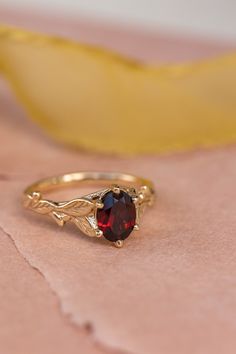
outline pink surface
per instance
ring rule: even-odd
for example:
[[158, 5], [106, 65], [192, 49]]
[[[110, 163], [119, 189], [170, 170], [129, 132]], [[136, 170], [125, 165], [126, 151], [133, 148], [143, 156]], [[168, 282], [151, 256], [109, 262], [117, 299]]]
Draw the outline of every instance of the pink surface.
[[[26, 122], [22, 114], [13, 104], [6, 92], [2, 87], [1, 102], [0, 139], [1, 143], [0, 156], [1, 173], [0, 180], [1, 202], [0, 224], [4, 234], [10, 236], [1, 238], [3, 270], [1, 274], [1, 305], [4, 309], [4, 316], [1, 320], [0, 334], [3, 339], [12, 330], [15, 334], [15, 340], [10, 343], [0, 341], [0, 353], [20, 353], [20, 346], [30, 348], [37, 346], [39, 352], [49, 353], [49, 338], [54, 345], [55, 353], [63, 350], [62, 342], [69, 345], [67, 353], [75, 353], [76, 341], [80, 341], [84, 354], [98, 350], [98, 342], [102, 350], [113, 353], [117, 348], [121, 353], [154, 354], [158, 353], [171, 354], [205, 353], [210, 354], [235, 353], [236, 309], [236, 240], [235, 236], [236, 224], [235, 212], [236, 208], [236, 146], [214, 150], [158, 157], [153, 156], [130, 159], [96, 155], [67, 150], [54, 144], [39, 134], [31, 124]], [[114, 170], [130, 172], [152, 178], [158, 191], [158, 199], [153, 209], [146, 213], [141, 230], [126, 241], [124, 249], [116, 249], [105, 241], [84, 237], [72, 226], [68, 225], [62, 229], [45, 217], [22, 210], [20, 202], [22, 190], [30, 183], [41, 177], [76, 170]], [[19, 318], [29, 311], [33, 314], [23, 319], [21, 339], [14, 322], [18, 319], [17, 314], [12, 315], [11, 311], [18, 312]], [[47, 329], [43, 342], [30, 333], [32, 324], [32, 333], [43, 326]], [[9, 239], [15, 244], [19, 253], [9, 243]], [[82, 327], [90, 327], [90, 336]], [[45, 325], [46, 314], [49, 322]]]
[[1, 306], [0, 327], [0, 352], [6, 354], [24, 354], [28, 353], [35, 354], [54, 354], [77, 353], [104, 354], [109, 352], [102, 350], [90, 340], [90, 337], [87, 331], [77, 328], [71, 324], [69, 318], [62, 316], [59, 310], [59, 303], [57, 298], [50, 289], [44, 278], [37, 270], [33, 269], [17, 250], [12, 242], [11, 237], [2, 231], [0, 231], [0, 302]]
[[[18, 108], [4, 85], [0, 85], [0, 205], [1, 209], [0, 216], [0, 353], [8, 354], [73, 353], [93, 354], [104, 353], [171, 354], [233, 354], [236, 350], [235, 334], [236, 330], [236, 263], [235, 259], [236, 245], [235, 233], [236, 227], [235, 211], [236, 207], [236, 147], [159, 157], [146, 157], [130, 159], [101, 156], [68, 150], [49, 141], [29, 122]], [[22, 210], [21, 205], [21, 192], [28, 184], [41, 177], [76, 170], [115, 170], [136, 173], [153, 179], [158, 192], [158, 199], [154, 208], [145, 214], [141, 231], [127, 239], [124, 249], [116, 249], [103, 240], [93, 240], [82, 235], [71, 224], [60, 230], [50, 219]], [[0, 9], [0, 22], [57, 34], [104, 46], [145, 61], [177, 61], [190, 60], [220, 54], [233, 49], [233, 45], [211, 43], [159, 34], [142, 33], [138, 31], [96, 25], [83, 20], [76, 22], [36, 15], [30, 12], [23, 14]], [[85, 191], [75, 190], [75, 196]], [[62, 197], [68, 194], [58, 193]]]

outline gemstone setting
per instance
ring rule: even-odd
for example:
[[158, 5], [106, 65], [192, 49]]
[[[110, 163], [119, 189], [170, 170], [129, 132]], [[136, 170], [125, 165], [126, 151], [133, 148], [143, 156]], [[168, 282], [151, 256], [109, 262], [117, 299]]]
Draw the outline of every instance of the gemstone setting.
[[112, 242], [116, 242], [120, 240], [125, 240], [130, 234], [134, 228], [136, 221], [136, 208], [131, 196], [127, 192], [120, 190], [118, 194], [113, 191], [108, 191], [102, 198], [103, 207], [97, 210], [97, 221], [98, 227], [103, 233], [104, 237], [108, 240]]

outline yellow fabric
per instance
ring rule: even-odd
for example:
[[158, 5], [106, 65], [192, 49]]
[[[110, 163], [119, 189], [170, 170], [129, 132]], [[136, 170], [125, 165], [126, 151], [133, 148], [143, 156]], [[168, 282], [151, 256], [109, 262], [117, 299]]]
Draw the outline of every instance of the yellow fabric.
[[163, 152], [189, 149], [200, 146], [208, 146], [236, 142], [236, 54], [197, 63], [172, 66], [145, 65], [131, 61], [104, 50], [61, 39], [0, 26], [0, 70], [12, 86], [14, 90], [32, 117], [45, 131], [58, 140], [72, 145], [104, 152], [131, 153]]

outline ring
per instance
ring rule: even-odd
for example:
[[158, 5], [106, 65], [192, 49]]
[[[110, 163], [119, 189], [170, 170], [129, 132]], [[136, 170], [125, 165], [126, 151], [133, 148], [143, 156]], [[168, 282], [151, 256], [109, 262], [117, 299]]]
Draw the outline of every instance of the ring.
[[[109, 241], [113, 242], [116, 247], [122, 247], [125, 239], [130, 235], [133, 230], [139, 230], [140, 219], [146, 206], [149, 206], [153, 204], [155, 194], [152, 182], [146, 179], [127, 174], [119, 173], [95, 172], [76, 172], [40, 180], [26, 188], [24, 195], [23, 206], [40, 214], [52, 216], [59, 226], [63, 226], [66, 222], [71, 221], [86, 235], [93, 237], [99, 237], [103, 236]], [[67, 201], [56, 202], [42, 197], [42, 193], [52, 191], [56, 189], [80, 185], [94, 181], [97, 183], [102, 183], [106, 188], [84, 196]]]

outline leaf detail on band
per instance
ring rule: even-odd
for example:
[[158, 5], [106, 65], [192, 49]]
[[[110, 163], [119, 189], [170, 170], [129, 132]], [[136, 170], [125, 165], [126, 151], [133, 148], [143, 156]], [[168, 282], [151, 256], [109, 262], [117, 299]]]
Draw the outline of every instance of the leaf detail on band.
[[86, 234], [86, 235], [93, 236], [95, 235], [95, 232], [90, 223], [88, 219], [87, 218], [87, 217], [83, 218], [76, 218], [75, 217], [74, 222], [78, 228]]
[[59, 203], [57, 207], [58, 212], [60, 210], [67, 214], [68, 212], [70, 216], [78, 217], [82, 217], [85, 216], [89, 214], [93, 211], [94, 207], [94, 203], [91, 202], [91, 201], [84, 199], [77, 199], [64, 203]]
[[71, 201], [58, 203], [48, 200], [41, 199], [41, 195], [39, 192], [35, 192], [30, 195], [28, 194], [24, 201], [24, 206], [38, 213], [51, 216], [55, 220], [59, 226], [63, 226], [66, 221], [72, 221], [81, 231], [90, 236], [95, 236], [95, 230], [89, 221], [87, 217], [95, 214], [95, 205], [91, 200], [81, 198], [75, 199]]

